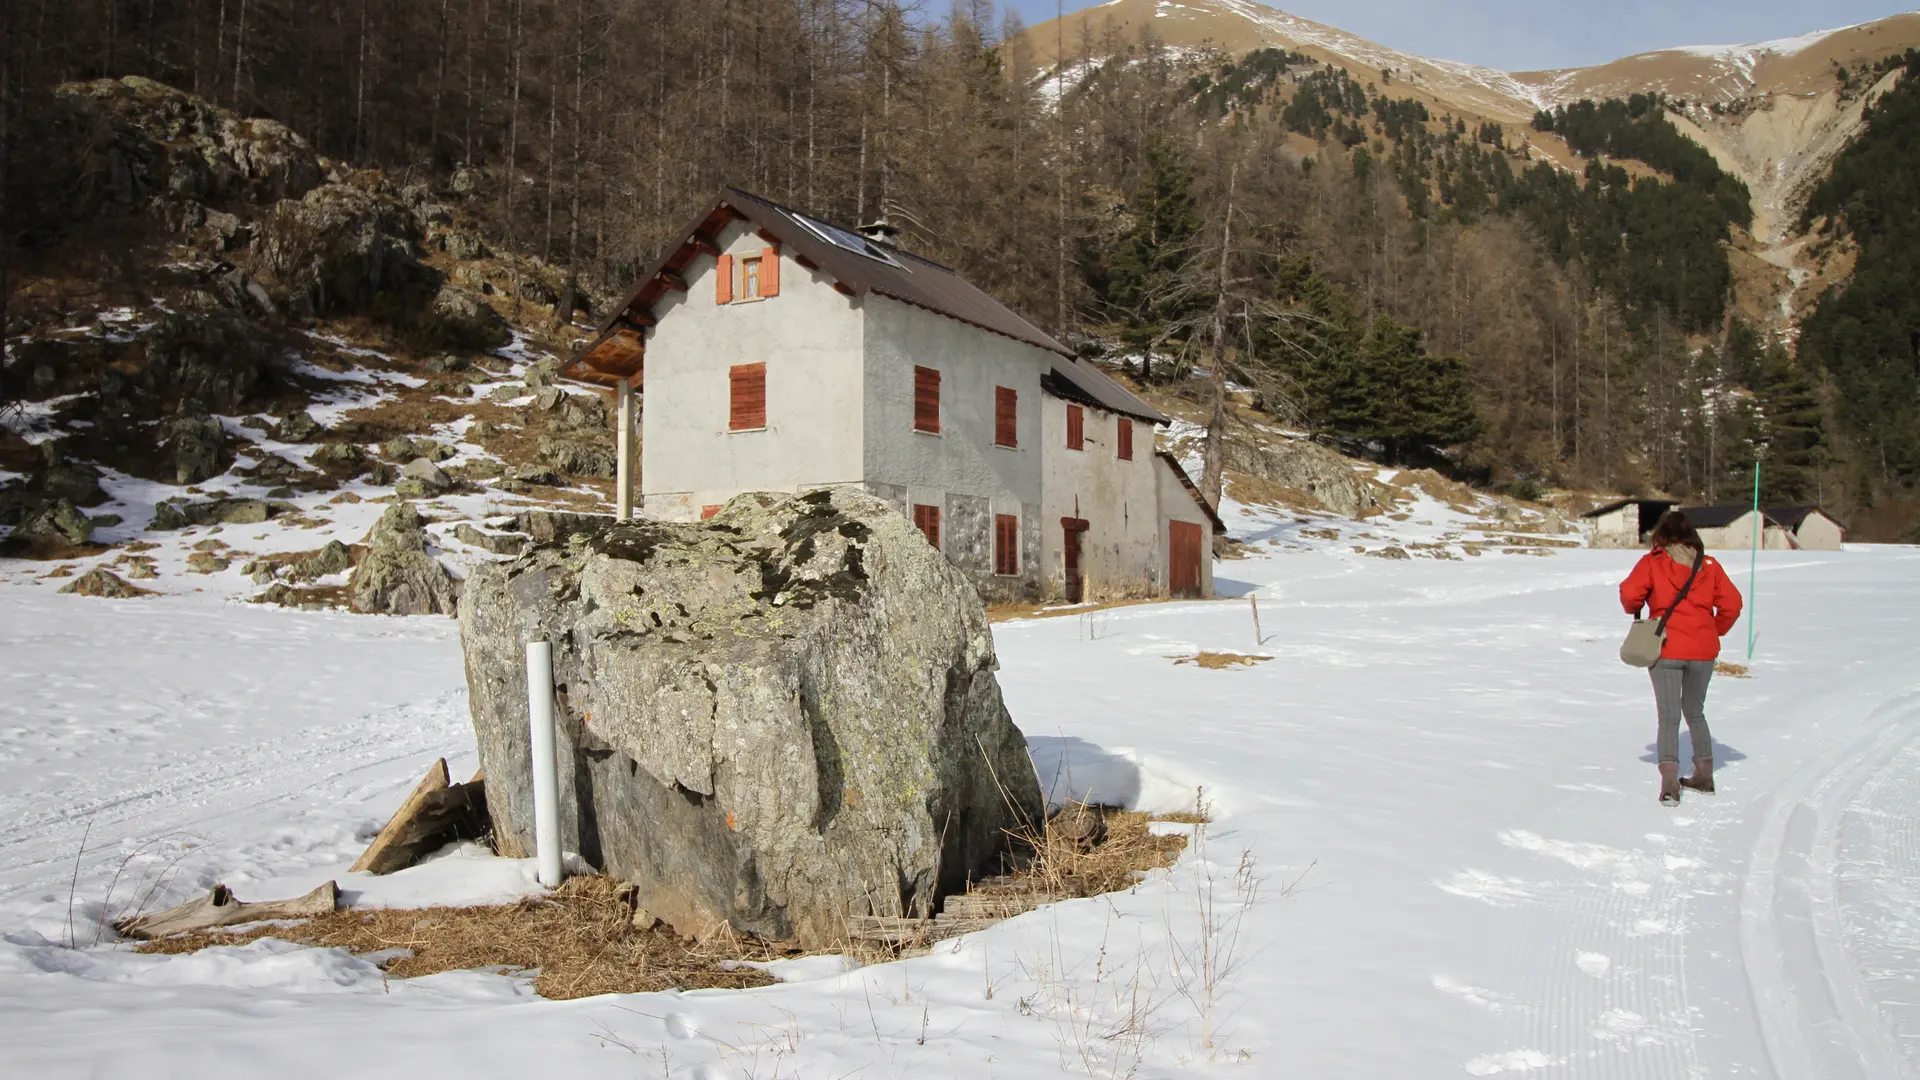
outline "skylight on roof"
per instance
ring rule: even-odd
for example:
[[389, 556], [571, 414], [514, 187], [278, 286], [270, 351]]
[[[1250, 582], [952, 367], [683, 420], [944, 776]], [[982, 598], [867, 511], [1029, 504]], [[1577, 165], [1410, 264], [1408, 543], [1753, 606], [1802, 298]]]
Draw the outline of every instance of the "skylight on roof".
[[802, 224], [826, 241], [842, 249], [900, 268], [905, 268], [882, 248], [856, 233], [811, 218], [803, 214], [795, 213], [794, 217]]

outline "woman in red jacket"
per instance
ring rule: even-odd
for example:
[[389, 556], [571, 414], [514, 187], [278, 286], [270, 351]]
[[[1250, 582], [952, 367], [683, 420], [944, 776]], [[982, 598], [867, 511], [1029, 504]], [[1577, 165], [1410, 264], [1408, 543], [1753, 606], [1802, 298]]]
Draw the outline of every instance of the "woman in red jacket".
[[[1697, 531], [1679, 511], [1668, 511], [1650, 535], [1651, 551], [1640, 559], [1619, 589], [1623, 609], [1636, 617], [1648, 605], [1652, 619], [1665, 615], [1697, 566], [1691, 586], [1669, 618], [1660, 659], [1651, 670], [1658, 717], [1657, 745], [1661, 804], [1678, 805], [1681, 785], [1706, 793], [1714, 792], [1711, 736], [1704, 716], [1704, 702], [1722, 637], [1732, 629], [1742, 611], [1742, 598], [1717, 561], [1707, 556]], [[1678, 725], [1684, 715], [1693, 746], [1693, 775], [1682, 780], [1678, 774]]]

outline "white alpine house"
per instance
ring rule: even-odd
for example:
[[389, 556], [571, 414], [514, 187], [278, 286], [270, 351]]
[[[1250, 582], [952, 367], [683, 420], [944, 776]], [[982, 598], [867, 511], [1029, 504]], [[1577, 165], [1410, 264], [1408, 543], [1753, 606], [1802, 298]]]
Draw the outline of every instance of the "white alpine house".
[[651, 518], [683, 521], [709, 516], [741, 493], [858, 486], [898, 507], [991, 600], [1212, 595], [1211, 535], [1225, 528], [1172, 455], [1156, 450], [1154, 430], [1169, 419], [1050, 336], [945, 267], [900, 249], [879, 226], [853, 232], [731, 187], [688, 228], [562, 374], [613, 388], [621, 405], [619, 504], [623, 518], [633, 510], [632, 390], [642, 389], [639, 511]]

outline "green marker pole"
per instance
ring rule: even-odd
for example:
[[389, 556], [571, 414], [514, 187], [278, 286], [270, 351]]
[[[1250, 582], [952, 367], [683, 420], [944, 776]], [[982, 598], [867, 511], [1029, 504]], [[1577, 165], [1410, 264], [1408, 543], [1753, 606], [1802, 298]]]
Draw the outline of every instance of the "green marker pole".
[[1757, 583], [1757, 558], [1764, 521], [1760, 516], [1760, 463], [1756, 460], [1754, 475], [1753, 502], [1754, 523], [1753, 530], [1753, 545], [1750, 554], [1750, 582], [1747, 600], [1747, 616], [1749, 628], [1749, 639], [1747, 649], [1747, 660], [1751, 664], [1756, 639]]

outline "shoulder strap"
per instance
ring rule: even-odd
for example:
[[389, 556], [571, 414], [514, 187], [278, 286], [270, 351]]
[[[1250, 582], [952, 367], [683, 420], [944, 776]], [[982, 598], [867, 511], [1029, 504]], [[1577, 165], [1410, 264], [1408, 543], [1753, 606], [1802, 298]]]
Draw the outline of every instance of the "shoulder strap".
[[1685, 582], [1675, 597], [1661, 617], [1656, 631], [1664, 636], [1668, 622], [1674, 611], [1687, 596], [1697, 575], [1704, 564], [1705, 558], [1703, 550], [1697, 556]]

